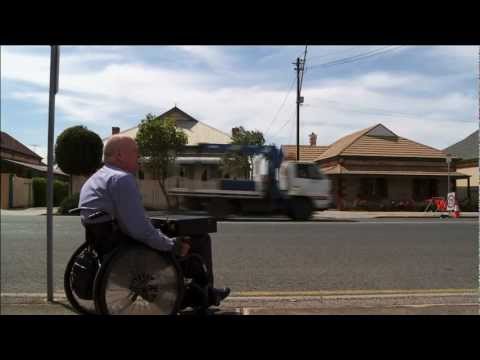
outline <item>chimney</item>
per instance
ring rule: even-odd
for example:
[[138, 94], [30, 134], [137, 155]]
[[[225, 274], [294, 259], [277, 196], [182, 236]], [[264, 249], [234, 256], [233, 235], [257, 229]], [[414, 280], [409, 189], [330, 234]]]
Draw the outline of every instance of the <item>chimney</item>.
[[119, 134], [120, 130], [120, 128], [118, 127], [112, 127], [112, 135], [114, 135]]
[[310, 146], [316, 146], [317, 136], [316, 134], [312, 132], [309, 136], [310, 142]]
[[232, 137], [233, 137], [239, 133], [240, 129], [238, 127], [234, 127], [233, 129], [232, 127]]

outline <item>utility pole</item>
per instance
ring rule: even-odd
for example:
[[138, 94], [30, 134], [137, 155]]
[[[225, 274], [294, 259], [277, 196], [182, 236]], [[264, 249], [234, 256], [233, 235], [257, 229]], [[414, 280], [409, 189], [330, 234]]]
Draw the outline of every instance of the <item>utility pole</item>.
[[[301, 96], [301, 88], [303, 84], [303, 76], [306, 58], [307, 50], [307, 46], [306, 46], [303, 60], [298, 57], [294, 65], [296, 65], [295, 69], [297, 73], [297, 98], [296, 102], [297, 110], [297, 133], [296, 160], [299, 161], [300, 159], [300, 104], [304, 102], [304, 100]], [[301, 73], [301, 79], [300, 76], [300, 71]]]
[[297, 77], [297, 99], [296, 103], [297, 109], [297, 140], [296, 153], [297, 155], [296, 160], [299, 161], [300, 159], [299, 154], [300, 156], [300, 148], [299, 141], [300, 143], [299, 127], [300, 107], [300, 66], [301, 62], [300, 58], [297, 57], [296, 65]]

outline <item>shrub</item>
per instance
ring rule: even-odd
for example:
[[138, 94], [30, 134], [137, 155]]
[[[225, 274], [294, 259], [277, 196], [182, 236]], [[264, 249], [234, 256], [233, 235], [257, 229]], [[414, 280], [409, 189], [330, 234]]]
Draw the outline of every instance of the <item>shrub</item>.
[[[44, 178], [37, 177], [32, 179], [33, 189], [34, 207], [40, 207], [47, 206], [47, 180]], [[62, 200], [68, 196], [69, 184], [65, 182], [58, 180], [54, 180], [53, 187], [53, 206], [59, 206]]]
[[68, 211], [74, 208], [78, 208], [79, 198], [79, 193], [75, 193], [75, 194], [65, 198], [60, 204], [58, 211], [58, 213], [64, 215], [68, 215]]
[[34, 207], [41, 207], [46, 206], [46, 200], [47, 196], [46, 192], [47, 186], [47, 182], [45, 178], [36, 177], [32, 179], [33, 193]]
[[68, 196], [69, 190], [69, 183], [58, 180], [54, 180], [53, 186], [54, 190], [54, 194], [53, 205], [58, 207], [60, 203]]

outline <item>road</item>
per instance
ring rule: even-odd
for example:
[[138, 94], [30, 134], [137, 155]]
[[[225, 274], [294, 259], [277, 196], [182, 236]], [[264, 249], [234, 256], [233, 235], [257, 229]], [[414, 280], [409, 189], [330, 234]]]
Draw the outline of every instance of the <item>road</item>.
[[[478, 288], [478, 220], [459, 219], [437, 220], [393, 220], [379, 219], [353, 222], [315, 222], [295, 223], [287, 221], [232, 221], [218, 223], [218, 233], [212, 235], [214, 246], [214, 262], [217, 286], [229, 285], [236, 293], [247, 292], [283, 292], [343, 290], [370, 290], [465, 289]], [[45, 293], [46, 287], [46, 218], [42, 216], [1, 216], [1, 293]], [[82, 241], [84, 235], [78, 217], [54, 216], [54, 269], [55, 291], [63, 291], [63, 271], [70, 255]]]

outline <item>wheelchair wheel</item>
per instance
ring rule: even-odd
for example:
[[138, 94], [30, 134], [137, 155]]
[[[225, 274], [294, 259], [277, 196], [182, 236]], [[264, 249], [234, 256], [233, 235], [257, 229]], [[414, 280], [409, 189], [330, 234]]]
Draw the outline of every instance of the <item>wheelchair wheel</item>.
[[77, 258], [83, 254], [87, 249], [87, 243], [84, 243], [76, 250], [70, 259], [66, 267], [64, 275], [64, 290], [67, 298], [70, 303], [76, 312], [83, 314], [87, 314], [91, 315], [96, 314], [95, 304], [93, 299], [91, 300], [84, 300], [77, 296], [72, 288], [72, 272], [73, 266]]
[[128, 244], [121, 247], [110, 255], [104, 262], [97, 275], [95, 282], [94, 296], [97, 313], [108, 315], [167, 315], [177, 313], [183, 296], [183, 278], [179, 266], [169, 254], [156, 251], [140, 244]]

